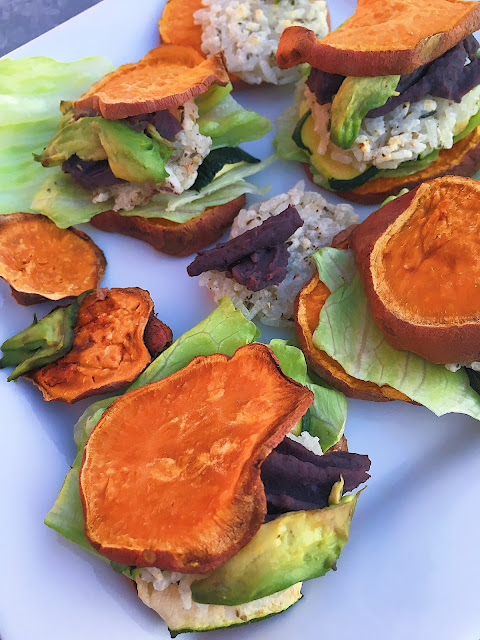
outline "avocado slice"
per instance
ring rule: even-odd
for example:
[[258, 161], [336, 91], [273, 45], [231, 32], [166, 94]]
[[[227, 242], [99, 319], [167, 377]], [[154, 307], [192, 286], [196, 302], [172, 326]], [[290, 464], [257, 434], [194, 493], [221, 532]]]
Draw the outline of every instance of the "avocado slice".
[[205, 579], [193, 582], [191, 586], [193, 599], [199, 603], [232, 606], [252, 601], [280, 591], [298, 582], [323, 575], [334, 566], [348, 538], [350, 524], [356, 505], [356, 496], [350, 495], [341, 499], [339, 503], [322, 509], [287, 513], [274, 520], [263, 525], [251, 541], [235, 555], [215, 570]]
[[347, 149], [351, 147], [358, 136], [362, 120], [370, 110], [384, 105], [389, 97], [396, 94], [396, 88], [400, 79], [401, 75], [389, 75], [391, 76], [367, 77], [348, 77], [344, 80], [332, 102], [331, 121], [331, 129], [330, 133], [332, 141], [340, 148]]
[[45, 167], [56, 166], [60, 165], [71, 156], [75, 154], [83, 160], [103, 160], [107, 158], [107, 154], [100, 141], [96, 124], [100, 125], [104, 118], [98, 117], [85, 117], [63, 126], [50, 142], [40, 154], [34, 154], [34, 159], [39, 162]]
[[138, 133], [120, 121], [102, 119], [94, 124], [99, 136], [100, 142], [107, 155], [110, 168], [116, 177], [132, 182], [143, 183], [151, 182], [156, 183], [163, 182], [169, 175], [165, 168], [165, 163], [172, 154], [172, 149], [142, 133]]
[[361, 172], [351, 165], [340, 162], [332, 159], [330, 149], [322, 156], [315, 151], [318, 147], [320, 142], [320, 137], [314, 128], [313, 116], [310, 114], [304, 121], [301, 130], [301, 140], [304, 146], [303, 148], [307, 148], [311, 153], [309, 159], [315, 170], [328, 179], [333, 178], [340, 180], [351, 180], [361, 175]]

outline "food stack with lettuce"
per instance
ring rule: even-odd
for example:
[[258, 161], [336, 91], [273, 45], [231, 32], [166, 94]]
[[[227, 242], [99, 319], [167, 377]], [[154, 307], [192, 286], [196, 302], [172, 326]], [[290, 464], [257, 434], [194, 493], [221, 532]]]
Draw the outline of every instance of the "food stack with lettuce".
[[480, 410], [477, 376], [480, 347], [478, 317], [478, 297], [475, 273], [478, 224], [476, 220], [480, 197], [479, 182], [473, 179], [449, 176], [430, 181], [389, 202], [337, 239], [336, 248], [325, 248], [314, 254], [318, 272], [300, 293], [297, 302], [298, 338], [310, 364], [317, 373], [350, 397], [379, 401], [398, 399], [422, 404], [439, 416], [455, 411], [480, 419]]
[[472, 176], [480, 167], [480, 60], [476, 54], [480, 44], [471, 33], [480, 27], [480, 5], [476, 2], [443, 0], [433, 3], [428, 0], [401, 0], [397, 2], [378, 0], [359, 0], [355, 14], [334, 31], [318, 41], [314, 32], [302, 27], [289, 27], [282, 33], [276, 59], [282, 69], [306, 62], [312, 67], [307, 77], [299, 84], [294, 104], [278, 121], [277, 148], [283, 158], [304, 162], [315, 183], [353, 201], [364, 203], [380, 203], [388, 196], [437, 176], [448, 175]]
[[346, 415], [346, 400], [340, 393], [314, 383], [308, 375], [302, 351], [278, 339], [267, 346], [256, 342], [259, 330], [225, 299], [204, 321], [180, 337], [139, 376], [125, 395], [96, 402], [85, 412], [74, 429], [78, 453], [57, 500], [46, 519], [46, 524], [111, 564], [112, 568], [135, 582], [139, 597], [165, 619], [172, 634], [233, 626], [281, 612], [301, 598], [301, 581], [323, 575], [334, 566], [347, 539], [357, 496], [345, 494], [367, 479], [370, 463], [367, 456], [347, 453], [343, 431]]
[[230, 95], [232, 89], [221, 53], [206, 59], [189, 46], [159, 45], [138, 62], [125, 65], [101, 79], [76, 100], [62, 102], [59, 131], [35, 159], [45, 167], [61, 167], [63, 173], [57, 172], [45, 181], [33, 198], [32, 209], [50, 218], [61, 228], [91, 220], [99, 228], [139, 237], [163, 252], [176, 255], [186, 255], [215, 241], [230, 224], [245, 201], [245, 193], [262, 193], [260, 189], [244, 179], [267, 165], [238, 148], [239, 143], [262, 137], [270, 128], [269, 120], [240, 106]]

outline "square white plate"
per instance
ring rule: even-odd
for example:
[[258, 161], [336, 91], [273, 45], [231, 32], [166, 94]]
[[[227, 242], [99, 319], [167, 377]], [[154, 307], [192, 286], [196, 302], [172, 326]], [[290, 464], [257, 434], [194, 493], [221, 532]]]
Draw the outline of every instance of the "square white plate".
[[[447, 416], [440, 419], [422, 408], [398, 402], [377, 404], [350, 400], [347, 428], [350, 450], [371, 455], [372, 477], [360, 499], [351, 530], [351, 538], [338, 563], [338, 571], [304, 585], [305, 598], [286, 613], [256, 624], [212, 633], [215, 638], [282, 640], [293, 638], [321, 638], [327, 640], [480, 640], [480, 544], [480, 480], [478, 476], [480, 457], [480, 427], [474, 420], [463, 416]], [[165, 624], [140, 602], [126, 580], [46, 527], [42, 520], [53, 503], [75, 453], [71, 427], [90, 401], [71, 406], [43, 402], [40, 392], [27, 382], [6, 383], [7, 372], [1, 372], [0, 399], [1, 448], [0, 453], [0, 635], [3, 640], [157, 640], [169, 638]], [[45, 55], [66, 61], [89, 55], [105, 54], [116, 64], [137, 60], [158, 42], [157, 23], [163, 4], [162, 0], [107, 0], [15, 51], [13, 57]], [[208, 292], [185, 274], [189, 260], [165, 257], [139, 241], [83, 226], [105, 252], [109, 264], [103, 286], [139, 286], [151, 291], [159, 317], [171, 326], [176, 337], [199, 321], [215, 307]], [[42, 317], [52, 306], [20, 307], [11, 297], [7, 284], [0, 282], [0, 342], [30, 323], [34, 310]], [[273, 119], [288, 105], [294, 89], [261, 87], [236, 92], [237, 99]], [[260, 184], [272, 183], [271, 195], [286, 190], [305, 176], [299, 166], [279, 161], [257, 179]], [[334, 28], [354, 11], [354, 0], [329, 0]], [[263, 158], [271, 152], [272, 134], [268, 138], [245, 147]], [[275, 332], [263, 330], [263, 336], [267, 341]], [[363, 216], [370, 209], [358, 207]]]

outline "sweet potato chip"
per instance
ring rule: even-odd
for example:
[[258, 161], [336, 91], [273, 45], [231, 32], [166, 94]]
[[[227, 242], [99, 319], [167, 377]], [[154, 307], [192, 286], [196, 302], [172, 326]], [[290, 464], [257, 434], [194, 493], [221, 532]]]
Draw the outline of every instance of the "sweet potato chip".
[[138, 216], [124, 216], [113, 211], [108, 211], [94, 216], [91, 221], [92, 225], [104, 231], [120, 233], [146, 242], [159, 251], [174, 256], [188, 256], [208, 246], [218, 240], [232, 223], [238, 213], [245, 203], [245, 194], [227, 203], [207, 208], [198, 216], [185, 223], [178, 223], [160, 218], [145, 218]]
[[478, 242], [480, 231], [480, 183], [472, 179], [450, 176], [430, 181], [421, 185], [416, 189], [392, 201], [372, 214], [352, 232], [351, 242], [362, 281], [375, 320], [388, 342], [397, 349], [412, 351], [432, 362], [439, 363], [458, 363], [476, 361], [480, 355], [480, 333], [479, 312], [480, 308]]
[[188, 100], [206, 91], [212, 84], [227, 85], [229, 80], [224, 61], [223, 54], [219, 53], [206, 59], [191, 47], [169, 44], [163, 44], [153, 49], [138, 62], [125, 65], [110, 73], [96, 83], [74, 103], [77, 112], [91, 109], [108, 119], [119, 119], [179, 106]]
[[168, 0], [166, 4], [159, 22], [159, 30], [161, 41], [165, 43], [190, 46], [202, 54], [201, 44], [202, 28], [194, 23], [194, 13], [203, 7], [201, 0]]
[[288, 68], [305, 62], [326, 72], [347, 76], [406, 75], [438, 57], [480, 27], [480, 3], [461, 0], [399, 0], [387, 2], [383, 0], [359, 0], [355, 14], [334, 31], [318, 41], [314, 32], [303, 27], [288, 27], [282, 34], [277, 52], [277, 62], [280, 68]]
[[319, 279], [318, 274], [315, 274], [299, 293], [296, 300], [296, 327], [298, 341], [308, 363], [317, 374], [339, 391], [348, 397], [379, 402], [391, 400], [409, 400], [405, 395], [388, 386], [379, 386], [373, 383], [357, 379], [351, 376], [342, 368], [340, 364], [331, 357], [324, 351], [318, 349], [313, 342], [313, 334], [318, 325], [320, 311], [330, 294], [329, 289]]
[[148, 292], [138, 288], [126, 288], [122, 289], [97, 290], [86, 296], [79, 307], [72, 348], [65, 356], [25, 376], [33, 382], [41, 391], [45, 400], [60, 400], [71, 403], [93, 395], [122, 389], [135, 379], [151, 361], [150, 348], [156, 355], [171, 342], [172, 337], [169, 328], [162, 324], [163, 345], [160, 347], [159, 321], [153, 320], [157, 324], [146, 331], [153, 314], [153, 303]]
[[260, 476], [261, 464], [313, 402], [313, 393], [284, 375], [270, 349], [261, 343], [240, 347], [231, 358], [222, 354], [195, 357], [185, 368], [162, 380], [131, 391], [114, 402], [106, 411], [87, 442], [80, 475], [80, 486], [85, 518], [85, 533], [95, 549], [111, 560], [138, 566], [153, 566], [174, 571], [203, 574], [223, 563], [250, 540], [262, 524], [266, 511], [265, 495]]
[[458, 142], [450, 149], [441, 150], [438, 158], [423, 170], [407, 176], [396, 178], [383, 177], [369, 181], [360, 187], [347, 191], [335, 191], [337, 195], [354, 202], [365, 204], [380, 204], [390, 195], [397, 195], [403, 188], [411, 189], [428, 180], [448, 175], [454, 175], [468, 177], [476, 173], [480, 168], [480, 126], [477, 126], [470, 134]]
[[27, 305], [49, 300], [60, 300], [71, 297], [76, 297], [86, 290], [98, 287], [105, 271], [106, 261], [103, 253], [88, 235], [74, 228], [60, 229], [46, 217], [30, 213], [19, 212], [0, 216], [0, 275], [10, 286], [14, 297], [20, 304]]

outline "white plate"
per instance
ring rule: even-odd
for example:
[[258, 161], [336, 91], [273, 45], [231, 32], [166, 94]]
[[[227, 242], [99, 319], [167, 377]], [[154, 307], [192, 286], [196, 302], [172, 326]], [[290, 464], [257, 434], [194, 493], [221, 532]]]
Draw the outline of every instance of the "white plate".
[[[398, 402], [377, 404], [350, 400], [347, 433], [351, 450], [371, 455], [372, 477], [360, 499], [351, 530], [351, 538], [338, 563], [338, 571], [304, 585], [305, 598], [286, 613], [253, 625], [213, 633], [216, 638], [279, 640], [298, 637], [331, 640], [479, 640], [480, 634], [479, 578], [480, 574], [480, 520], [479, 493], [480, 427], [474, 420], [463, 416], [449, 416], [439, 419], [425, 409]], [[43, 525], [43, 518], [55, 499], [75, 452], [71, 428], [89, 401], [71, 407], [42, 401], [39, 391], [26, 381], [6, 384], [6, 373], [1, 371], [0, 398], [1, 449], [0, 454], [0, 635], [3, 640], [147, 640], [169, 638], [165, 624], [139, 601], [127, 581]], [[48, 55], [66, 61], [87, 55], [105, 54], [118, 64], [138, 59], [157, 42], [156, 23], [164, 3], [160, 0], [107, 0], [16, 51], [13, 56]], [[198, 322], [215, 307], [207, 292], [186, 275], [187, 259], [166, 258], [139, 241], [97, 231], [85, 224], [85, 228], [106, 253], [108, 265], [104, 286], [140, 286], [150, 291], [160, 318], [172, 327], [176, 336]], [[45, 314], [51, 305], [23, 308], [12, 300], [7, 285], [0, 283], [0, 342], [30, 323], [33, 311]], [[241, 102], [273, 118], [287, 105], [293, 89], [251, 88], [237, 95]], [[273, 184], [271, 194], [279, 193], [303, 177], [300, 167], [280, 162], [257, 180]], [[329, 0], [334, 27], [354, 11], [354, 0]], [[247, 147], [264, 157], [270, 152], [271, 137]]]

